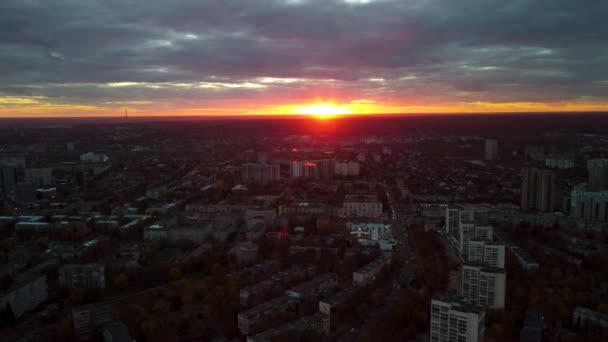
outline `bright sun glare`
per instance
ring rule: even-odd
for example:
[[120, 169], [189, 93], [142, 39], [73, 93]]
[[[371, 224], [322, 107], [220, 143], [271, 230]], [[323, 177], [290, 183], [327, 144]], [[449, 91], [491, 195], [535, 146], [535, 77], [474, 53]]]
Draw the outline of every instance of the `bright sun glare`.
[[340, 115], [347, 114], [351, 114], [352, 112], [348, 107], [344, 106], [336, 105], [329, 103], [319, 103], [321, 104], [308, 105], [295, 108], [298, 114], [311, 115], [321, 119], [328, 119]]

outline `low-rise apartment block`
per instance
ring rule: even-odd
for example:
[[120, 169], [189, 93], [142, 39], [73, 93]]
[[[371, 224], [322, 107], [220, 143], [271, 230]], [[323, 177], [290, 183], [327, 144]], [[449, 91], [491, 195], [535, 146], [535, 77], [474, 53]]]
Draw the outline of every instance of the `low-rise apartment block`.
[[381, 216], [383, 211], [382, 204], [378, 199], [376, 195], [346, 195], [344, 199], [342, 211], [344, 216], [349, 217], [361, 217], [376, 218]]
[[3, 309], [9, 305], [15, 317], [20, 317], [26, 312], [34, 309], [41, 303], [47, 300], [48, 296], [48, 284], [46, 275], [33, 271], [27, 271], [16, 276], [11, 286], [0, 293], [0, 309]]
[[355, 285], [362, 286], [372, 282], [375, 278], [380, 272], [384, 266], [390, 263], [391, 259], [391, 255], [384, 254], [373, 261], [367, 264], [355, 272], [353, 272], [353, 282]]
[[98, 264], [69, 264], [59, 268], [58, 272], [59, 276], [59, 283], [62, 288], [73, 289], [86, 289], [105, 288], [105, 269], [104, 265]]

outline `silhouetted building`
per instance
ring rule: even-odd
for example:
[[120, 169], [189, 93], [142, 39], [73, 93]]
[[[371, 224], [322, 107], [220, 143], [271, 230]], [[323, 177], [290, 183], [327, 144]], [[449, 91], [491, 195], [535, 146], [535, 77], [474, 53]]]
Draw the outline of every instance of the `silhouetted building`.
[[496, 139], [486, 139], [485, 142], [485, 160], [489, 161], [493, 161], [497, 158], [498, 148], [498, 144]]
[[553, 211], [555, 209], [556, 205], [557, 190], [555, 182], [555, 175], [553, 171], [547, 169], [531, 167], [524, 167], [522, 171], [521, 200], [521, 208], [528, 210], [537, 210], [543, 212]]
[[360, 166], [358, 162], [351, 161], [349, 162], [345, 161], [341, 162], [337, 161], [335, 165], [335, 174], [341, 176], [345, 177], [349, 176], [353, 177], [354, 176], [359, 176], [360, 170]]
[[588, 191], [599, 191], [608, 190], [608, 159], [593, 159], [587, 161], [587, 166], [589, 173]]
[[319, 170], [317, 163], [309, 161], [293, 161], [291, 165], [291, 178], [302, 178], [319, 179], [320, 175]]
[[268, 156], [266, 152], [260, 151], [257, 154], [257, 163], [262, 164], [267, 164], [268, 160]]
[[317, 165], [319, 174], [319, 178], [323, 180], [328, 180], [332, 179], [335, 174], [336, 163], [336, 159], [323, 159], [319, 160], [314, 160], [314, 161]]
[[52, 174], [53, 168], [26, 168], [25, 171], [25, 182], [37, 186], [43, 186], [52, 184]]
[[241, 170], [242, 182], [251, 182], [264, 184], [273, 183], [280, 181], [280, 165], [270, 165], [259, 163], [258, 164], [252, 163], [242, 164]]
[[0, 193], [7, 194], [12, 193], [15, 189], [15, 185], [17, 182], [17, 169], [14, 167], [6, 166], [2, 166], [0, 169]]

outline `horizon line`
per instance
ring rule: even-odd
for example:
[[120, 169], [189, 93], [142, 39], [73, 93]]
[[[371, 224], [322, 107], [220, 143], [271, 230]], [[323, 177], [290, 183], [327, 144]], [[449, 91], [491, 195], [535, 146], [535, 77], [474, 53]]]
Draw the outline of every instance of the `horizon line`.
[[127, 119], [124, 114], [113, 116], [108, 115], [94, 116], [83, 115], [73, 116], [0, 116], [0, 120], [17, 120], [24, 119], [28, 120], [45, 119], [114, 119], [126, 121], [145, 119], [189, 119], [266, 119], [271, 118], [282, 119], [299, 118], [321, 120], [330, 120], [350, 118], [373, 117], [440, 116], [474, 116], [497, 115], [545, 115], [549, 114], [554, 115], [581, 114], [608, 114], [608, 110], [591, 110], [587, 111], [511, 111], [489, 112], [426, 112], [404, 113], [372, 113], [350, 114], [339, 114], [333, 115], [329, 118], [320, 118], [313, 114], [210, 114], [178, 115], [136, 115], [131, 114]]

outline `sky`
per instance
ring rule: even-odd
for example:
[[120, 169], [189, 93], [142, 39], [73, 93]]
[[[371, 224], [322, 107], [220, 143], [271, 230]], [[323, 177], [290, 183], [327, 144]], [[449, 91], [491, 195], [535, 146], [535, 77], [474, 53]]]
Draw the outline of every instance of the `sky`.
[[1, 0], [0, 5], [0, 117], [103, 116], [138, 115], [229, 115], [330, 113], [335, 114], [568, 111], [608, 111], [608, 1], [602, 0], [457, 0], [141, 0]]

